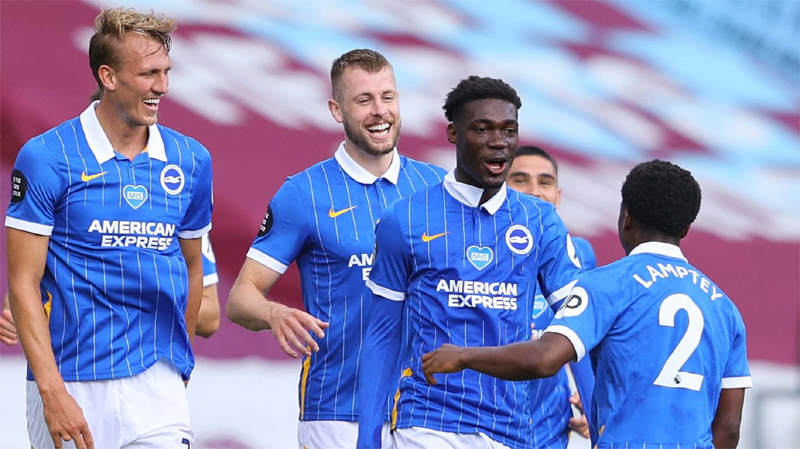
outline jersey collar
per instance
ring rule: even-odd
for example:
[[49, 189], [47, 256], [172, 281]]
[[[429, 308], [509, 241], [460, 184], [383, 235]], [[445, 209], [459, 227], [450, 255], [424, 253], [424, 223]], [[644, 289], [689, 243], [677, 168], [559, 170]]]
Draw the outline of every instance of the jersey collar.
[[[345, 142], [342, 142], [333, 156], [345, 173], [356, 181], [362, 184], [373, 184], [380, 178], [373, 175], [360, 165], [349, 155], [345, 149]], [[393, 151], [392, 161], [386, 172], [380, 177], [387, 180], [396, 185], [398, 181], [401, 163], [398, 151], [395, 147]]]
[[489, 214], [494, 215], [506, 200], [507, 192], [505, 183], [494, 196], [480, 206], [480, 199], [483, 194], [483, 189], [456, 181], [453, 168], [444, 178], [444, 187], [451, 196], [460, 202], [474, 208], [481, 207], [485, 209]]
[[[94, 101], [80, 116], [80, 121], [87, 141], [91, 150], [100, 165], [114, 157], [114, 151], [112, 146], [97, 118], [95, 110], [100, 101]], [[148, 127], [149, 133], [148, 141], [146, 146], [149, 157], [166, 162], [166, 157], [164, 144], [159, 130], [156, 124]]]
[[650, 241], [650, 242], [641, 243], [630, 252], [629, 255], [643, 254], [644, 253], [656, 254], [687, 261], [681, 250], [678, 246], [661, 242]]

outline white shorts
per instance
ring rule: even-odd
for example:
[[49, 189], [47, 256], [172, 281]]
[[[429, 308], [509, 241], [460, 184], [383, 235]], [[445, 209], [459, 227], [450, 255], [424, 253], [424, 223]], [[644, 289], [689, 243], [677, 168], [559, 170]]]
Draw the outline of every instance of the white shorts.
[[[355, 449], [356, 447], [358, 432], [358, 422], [332, 421], [299, 421], [298, 428], [298, 441], [299, 449]], [[389, 449], [393, 448], [389, 423], [384, 423], [382, 429], [382, 449]]]
[[[65, 382], [66, 389], [82, 409], [96, 448], [109, 449], [123, 448], [128, 449], [188, 449], [193, 441], [193, 434], [190, 427], [189, 411], [185, 388], [181, 374], [170, 361], [161, 360], [142, 373], [132, 377], [95, 381]], [[27, 423], [31, 446], [36, 449], [53, 449], [54, 444], [44, 419], [42, 400], [35, 381], [27, 381]], [[63, 442], [63, 449], [75, 449], [74, 442]]]
[[394, 446], [395, 449], [510, 449], [509, 447], [500, 443], [481, 433], [467, 434], [462, 434], [438, 431], [419, 427], [409, 427], [411, 428], [396, 429], [393, 434]]

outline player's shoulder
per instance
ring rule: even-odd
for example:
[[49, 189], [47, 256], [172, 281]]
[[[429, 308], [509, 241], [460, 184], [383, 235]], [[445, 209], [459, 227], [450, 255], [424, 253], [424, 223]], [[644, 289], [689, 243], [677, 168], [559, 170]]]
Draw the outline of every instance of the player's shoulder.
[[335, 159], [331, 157], [316, 163], [298, 172], [287, 177], [284, 183], [289, 183], [293, 184], [302, 190], [309, 188], [313, 184], [328, 183], [334, 174], [338, 174], [339, 166]]
[[414, 170], [422, 177], [427, 180], [433, 180], [438, 183], [444, 180], [447, 170], [433, 164], [421, 161], [400, 155], [401, 168], [408, 170]]
[[197, 158], [203, 160], [212, 158], [209, 151], [204, 145], [194, 138], [179, 132], [171, 128], [158, 124], [157, 126], [164, 144], [165, 149], [174, 148], [180, 151], [185, 149], [189, 151]]
[[507, 203], [512, 210], [521, 210], [530, 216], [537, 213], [543, 216], [548, 216], [555, 213], [556, 209], [554, 205], [546, 201], [540, 199], [534, 196], [519, 192], [506, 186]]
[[578, 285], [588, 285], [620, 289], [626, 277], [629, 277], [633, 271], [633, 267], [630, 260], [626, 257], [613, 262], [607, 265], [595, 268], [586, 272], [579, 278]]
[[26, 151], [40, 152], [43, 156], [47, 152], [49, 153], [71, 151], [76, 145], [77, 140], [76, 136], [77, 130], [80, 126], [80, 122], [79, 118], [72, 118], [48, 130], [41, 134], [30, 139], [23, 147]]

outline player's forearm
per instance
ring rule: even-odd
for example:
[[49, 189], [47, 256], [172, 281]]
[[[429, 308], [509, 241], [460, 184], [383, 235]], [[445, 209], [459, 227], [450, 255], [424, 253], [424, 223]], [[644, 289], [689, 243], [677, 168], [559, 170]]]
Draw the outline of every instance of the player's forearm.
[[559, 371], [554, 363], [549, 363], [544, 348], [535, 340], [510, 345], [495, 347], [476, 347], [464, 348], [460, 358], [465, 369], [471, 369], [501, 379], [514, 381], [538, 378], [551, 377]]
[[712, 442], [715, 448], [724, 449], [736, 448], [738, 444], [745, 391], [742, 387], [737, 389], [723, 389], [720, 394], [718, 405], [714, 420], [712, 424]]
[[190, 273], [189, 278], [189, 292], [187, 300], [187, 304], [185, 313], [185, 317], [187, 332], [191, 341], [193, 341], [196, 331], [199, 313], [202, 300], [202, 270], [197, 273]]
[[40, 289], [38, 285], [22, 284], [10, 280], [9, 302], [16, 325], [19, 339], [29, 365], [41, 394], [44, 399], [51, 393], [65, 389], [64, 383], [58, 369], [52, 348], [47, 316], [42, 306]]
[[204, 338], [209, 338], [218, 330], [220, 323], [220, 314], [219, 303], [216, 284], [203, 288], [203, 294], [197, 321], [196, 334]]
[[240, 282], [237, 280], [230, 292], [225, 310], [228, 318], [233, 322], [251, 331], [258, 331], [267, 330], [271, 328], [269, 320], [273, 313], [275, 308], [281, 306], [281, 304], [265, 299], [261, 292], [253, 285], [246, 282]]
[[712, 425], [712, 443], [715, 448], [720, 449], [734, 449], [738, 446], [739, 438], [739, 425], [734, 426], [718, 423], [716, 419]]

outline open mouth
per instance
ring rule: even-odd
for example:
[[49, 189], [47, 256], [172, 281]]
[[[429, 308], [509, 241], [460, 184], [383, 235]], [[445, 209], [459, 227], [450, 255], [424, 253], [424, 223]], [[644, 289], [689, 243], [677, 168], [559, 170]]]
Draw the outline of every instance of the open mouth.
[[142, 101], [148, 109], [149, 109], [153, 111], [157, 111], [160, 102], [160, 98], [147, 98], [142, 100]]
[[371, 136], [379, 139], [387, 137], [389, 135], [392, 125], [386, 122], [372, 125], [366, 127], [367, 131], [369, 132]]
[[504, 175], [508, 161], [508, 160], [504, 158], [493, 158], [485, 161], [484, 164], [490, 173], [495, 176]]

